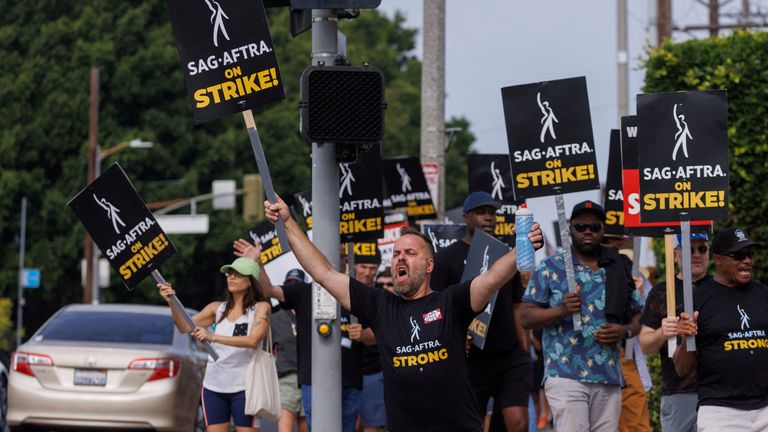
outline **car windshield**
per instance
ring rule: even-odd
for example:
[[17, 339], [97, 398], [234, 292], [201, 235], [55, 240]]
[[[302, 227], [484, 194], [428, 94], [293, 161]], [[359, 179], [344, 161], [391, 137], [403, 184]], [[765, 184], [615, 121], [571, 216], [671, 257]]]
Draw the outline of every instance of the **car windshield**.
[[157, 344], [172, 345], [174, 325], [170, 316], [150, 314], [112, 311], [108, 312], [86, 311], [65, 311], [57, 316], [42, 329], [35, 339], [40, 340], [53, 340], [99, 342], [128, 343]]

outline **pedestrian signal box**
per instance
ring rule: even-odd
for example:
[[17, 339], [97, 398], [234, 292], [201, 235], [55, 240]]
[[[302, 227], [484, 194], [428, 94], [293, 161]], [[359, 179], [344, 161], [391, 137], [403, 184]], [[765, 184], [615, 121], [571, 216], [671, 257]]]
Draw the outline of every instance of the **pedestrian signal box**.
[[343, 66], [313, 66], [305, 69], [301, 79], [300, 126], [302, 137], [311, 142], [357, 143], [361, 144], [381, 141], [384, 131], [384, 111], [386, 104], [384, 97], [384, 76], [378, 69], [368, 66], [359, 67]]

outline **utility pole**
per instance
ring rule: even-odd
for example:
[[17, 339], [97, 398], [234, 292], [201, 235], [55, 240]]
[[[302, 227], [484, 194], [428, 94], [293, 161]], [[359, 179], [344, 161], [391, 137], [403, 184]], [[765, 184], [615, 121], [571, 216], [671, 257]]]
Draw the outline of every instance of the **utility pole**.
[[672, 29], [671, 0], [657, 0], [657, 43], [659, 46], [663, 43], [665, 39], [671, 38]]
[[[341, 346], [339, 318], [340, 311], [338, 304], [328, 292], [313, 283], [312, 302], [314, 327], [311, 331], [312, 368], [312, 408], [311, 429], [317, 431], [342, 431], [341, 412]], [[340, 219], [339, 182], [338, 165], [336, 161], [336, 145], [332, 143], [312, 143], [312, 195], [313, 217], [313, 241], [334, 267], [339, 271], [340, 247], [339, 223]], [[336, 10], [326, 9], [312, 9], [312, 65], [322, 64], [331, 65], [338, 53], [338, 21]], [[322, 335], [316, 330], [321, 323], [329, 323], [331, 327], [330, 334]], [[329, 312], [333, 315], [323, 319], [317, 319]]]
[[[87, 170], [87, 181], [89, 185], [95, 178], [98, 148], [98, 115], [99, 93], [99, 69], [91, 67], [90, 73], [89, 120], [87, 158], [88, 163]], [[95, 283], [95, 289], [98, 289], [97, 270], [97, 265], [94, 265], [94, 259], [96, 247], [90, 236], [86, 232], [85, 241], [85, 261], [86, 267], [85, 282], [83, 290], [83, 303], [91, 303], [93, 298], [92, 295]]]
[[741, 28], [745, 29], [749, 28], [750, 24], [750, 5], [749, 0], [742, 0], [742, 13], [743, 27]]
[[627, 18], [627, 0], [618, 0], [617, 11], [618, 34], [617, 35], [617, 58], [618, 80], [618, 105], [619, 123], [621, 117], [628, 115], [628, 61], [629, 57], [628, 53]]
[[437, 195], [434, 199], [438, 220], [443, 220], [445, 212], [445, 153], [446, 147], [445, 124], [445, 0], [423, 0], [423, 57], [421, 79], [421, 117], [420, 158], [422, 164], [436, 165], [438, 170], [438, 180]]
[[710, 38], [715, 38], [718, 36], [719, 26], [719, 4], [718, 0], [709, 0], [709, 28]]

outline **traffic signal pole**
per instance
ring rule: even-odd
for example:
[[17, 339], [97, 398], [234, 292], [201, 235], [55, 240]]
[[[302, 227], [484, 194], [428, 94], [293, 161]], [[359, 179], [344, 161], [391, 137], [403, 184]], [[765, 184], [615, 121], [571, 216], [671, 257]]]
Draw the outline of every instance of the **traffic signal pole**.
[[[338, 304], [329, 293], [313, 283], [312, 302], [314, 328], [311, 330], [312, 368], [311, 427], [313, 431], [342, 431], [341, 379], [341, 345]], [[312, 143], [312, 195], [313, 217], [313, 242], [338, 271], [340, 262], [340, 244], [339, 223], [340, 219], [339, 194], [339, 174], [334, 143]], [[320, 64], [333, 65], [338, 49], [336, 11], [327, 9], [312, 9], [312, 64], [316, 66]], [[317, 329], [321, 323], [329, 323], [331, 328], [329, 335], [321, 335]]]

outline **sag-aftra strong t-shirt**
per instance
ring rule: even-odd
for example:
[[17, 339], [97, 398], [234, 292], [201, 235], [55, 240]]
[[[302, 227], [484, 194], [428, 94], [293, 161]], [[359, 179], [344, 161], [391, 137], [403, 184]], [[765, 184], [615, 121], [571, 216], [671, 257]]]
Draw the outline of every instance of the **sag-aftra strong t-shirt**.
[[698, 287], [694, 292], [694, 308], [699, 311], [697, 345], [698, 392], [700, 405], [714, 405], [746, 410], [754, 410], [768, 406], [768, 374], [765, 369], [768, 363], [768, 287], [756, 281], [737, 287], [726, 287], [712, 279]]
[[363, 324], [371, 327], [375, 333], [384, 375], [384, 391], [389, 430], [393, 432], [410, 431], [473, 431], [480, 431], [480, 419], [466, 374], [466, 330], [476, 314], [471, 310], [469, 281], [447, 287], [444, 291], [435, 292], [416, 300], [405, 300], [384, 290], [372, 288], [350, 279], [350, 295], [352, 312]]

